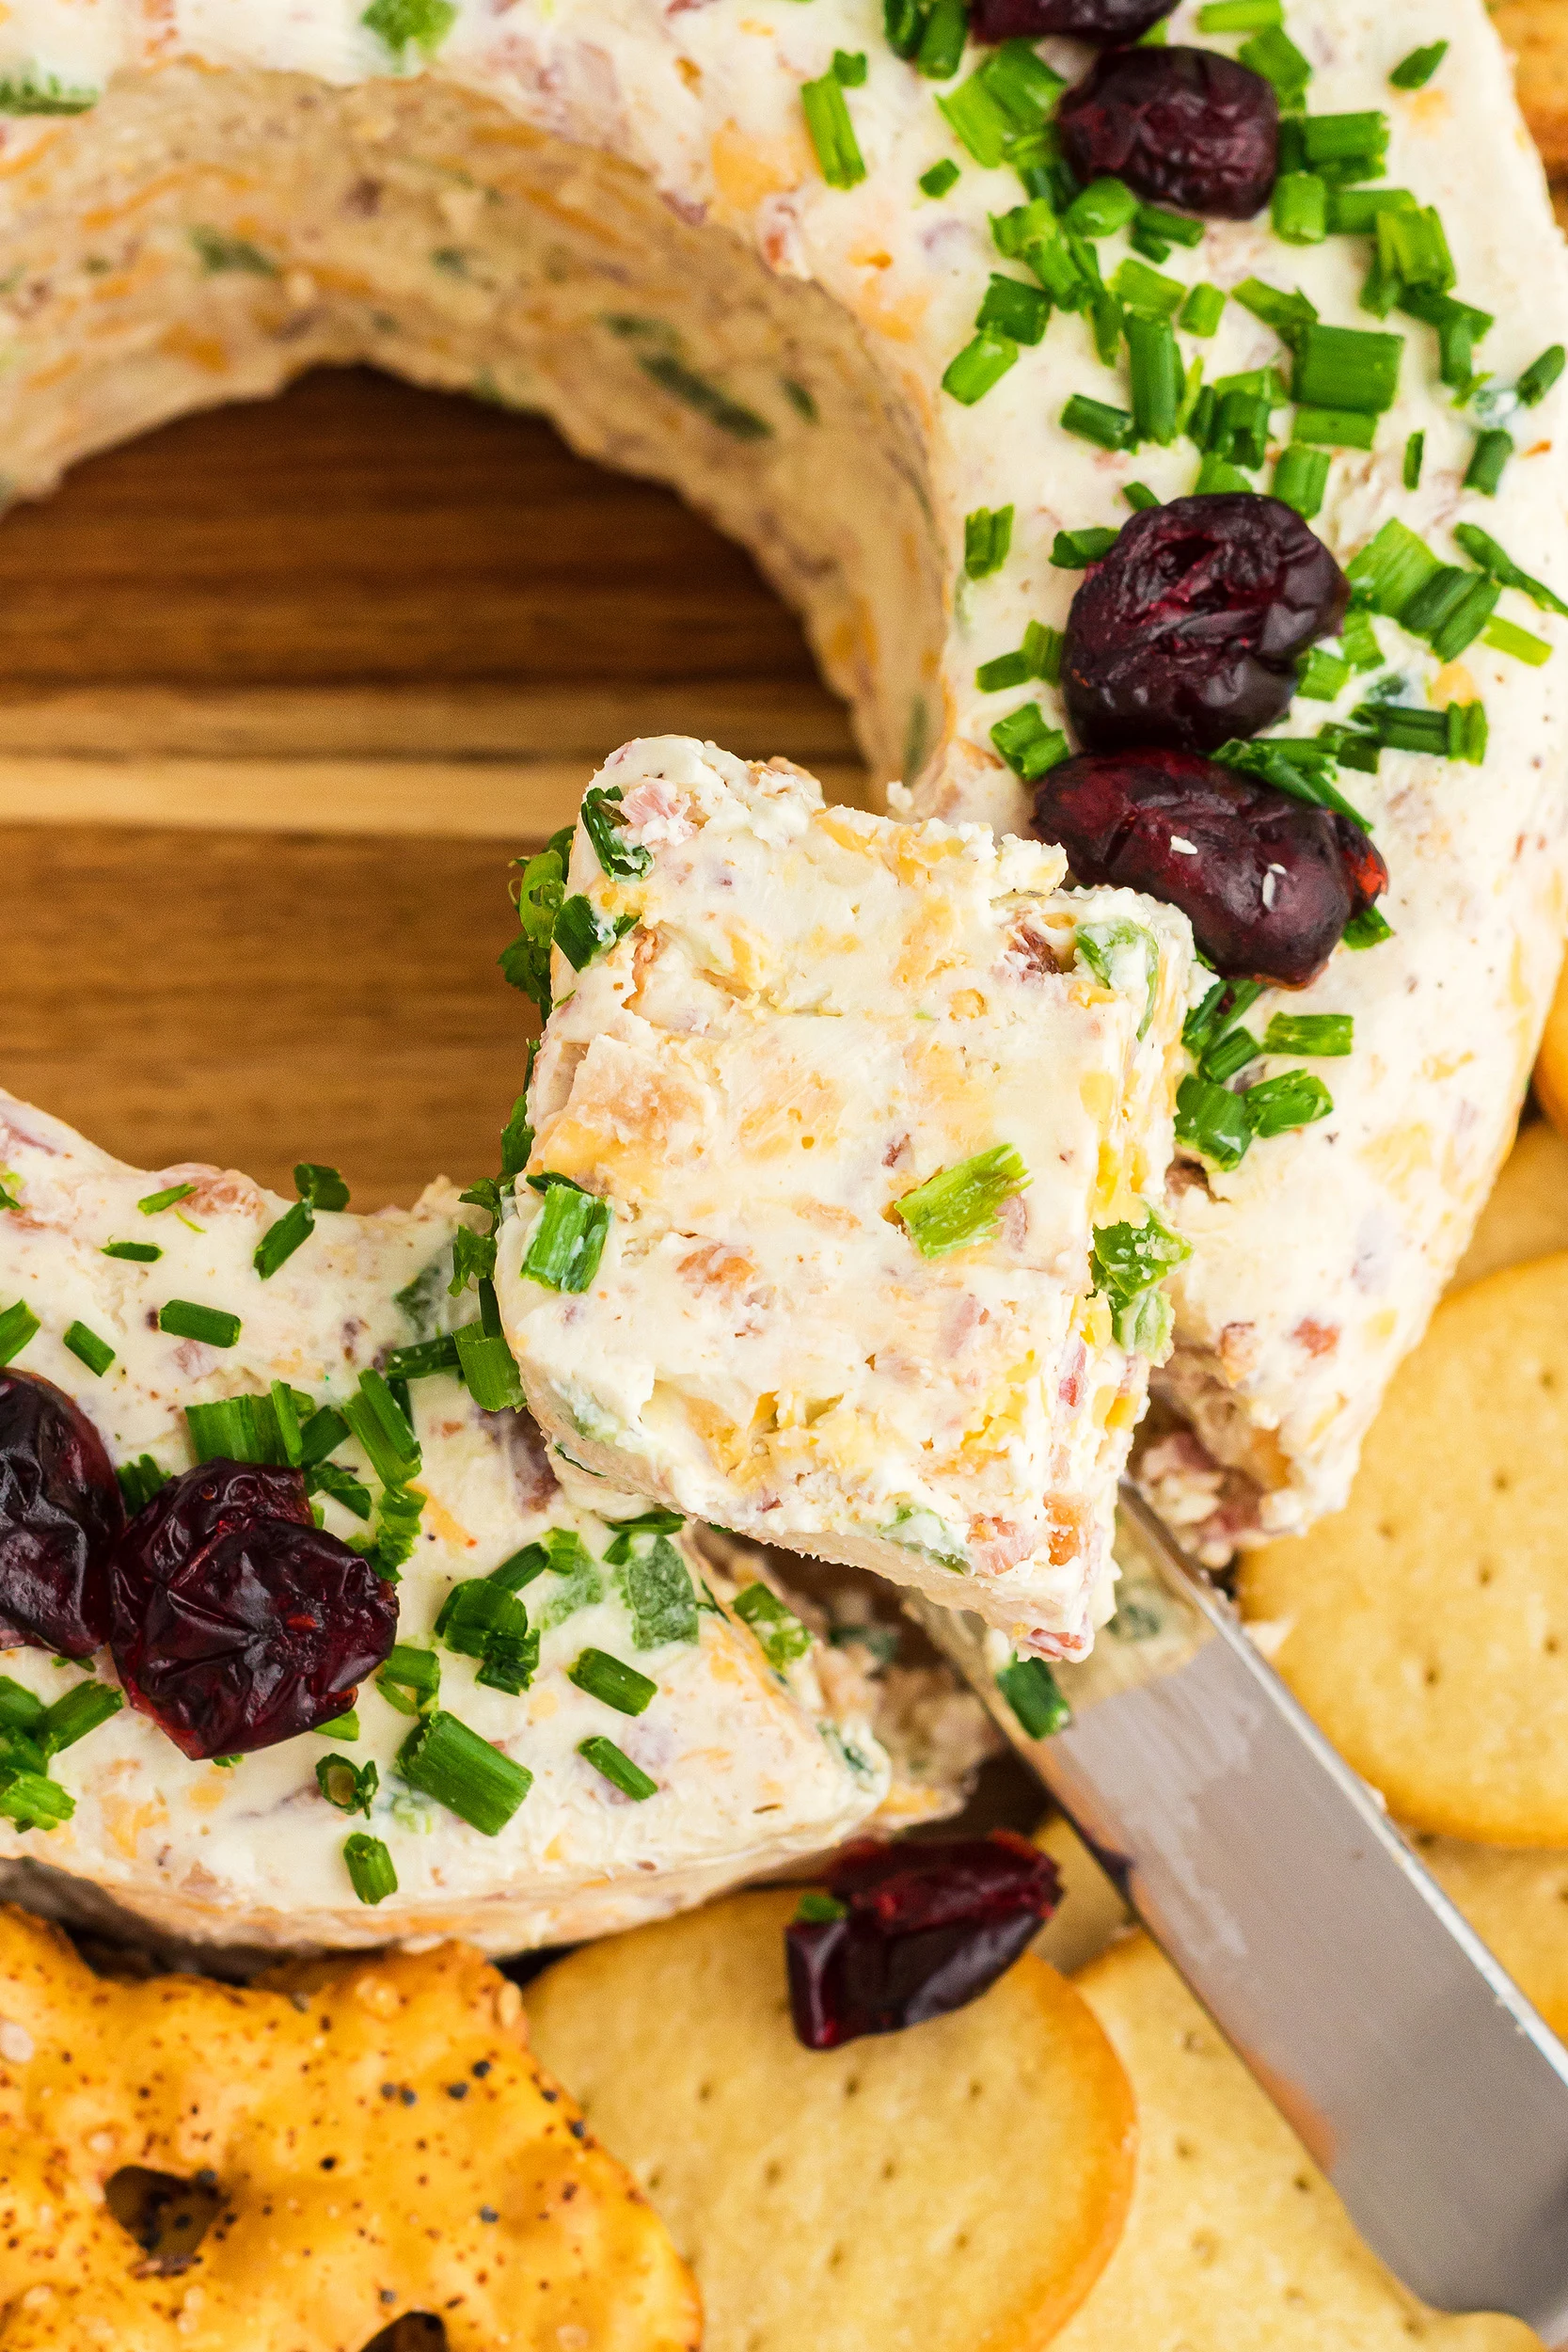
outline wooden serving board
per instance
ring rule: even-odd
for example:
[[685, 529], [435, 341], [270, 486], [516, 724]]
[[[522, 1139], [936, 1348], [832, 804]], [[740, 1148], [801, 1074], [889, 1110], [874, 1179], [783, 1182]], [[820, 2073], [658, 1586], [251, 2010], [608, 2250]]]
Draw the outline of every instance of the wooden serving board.
[[277, 402], [195, 417], [83, 466], [50, 501], [12, 511], [0, 529], [0, 849], [7, 873], [8, 1051], [3, 1081], [140, 1166], [196, 1156], [236, 1165], [286, 1191], [299, 1157], [341, 1166], [358, 1206], [411, 1200], [428, 1176], [493, 1173], [497, 1135], [519, 1086], [531, 1009], [500, 980], [495, 961], [513, 930], [507, 861], [569, 818], [594, 765], [626, 736], [670, 729], [711, 737], [745, 755], [792, 755], [845, 799], [864, 793], [843, 708], [820, 686], [800, 632], [741, 553], [666, 492], [578, 461], [545, 424], [356, 371], [312, 375]]

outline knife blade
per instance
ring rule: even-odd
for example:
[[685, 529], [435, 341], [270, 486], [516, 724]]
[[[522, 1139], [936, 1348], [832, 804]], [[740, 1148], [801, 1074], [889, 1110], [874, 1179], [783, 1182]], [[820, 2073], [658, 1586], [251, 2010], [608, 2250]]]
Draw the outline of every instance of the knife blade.
[[1118, 1611], [1086, 1661], [1052, 1670], [1072, 1714], [1047, 1737], [1030, 1738], [996, 1682], [1012, 1659], [1005, 1639], [973, 1616], [920, 1604], [920, 1620], [960, 1668], [1339, 2193], [1366, 2241], [1409, 2289], [1439, 2311], [1505, 2311], [1529, 2322], [1552, 2344], [1568, 2341], [1568, 2055], [1388, 1821], [1373, 1792], [1337, 1756], [1242, 1629], [1233, 1610], [1131, 1489], [1124, 1489], [1117, 1537]]

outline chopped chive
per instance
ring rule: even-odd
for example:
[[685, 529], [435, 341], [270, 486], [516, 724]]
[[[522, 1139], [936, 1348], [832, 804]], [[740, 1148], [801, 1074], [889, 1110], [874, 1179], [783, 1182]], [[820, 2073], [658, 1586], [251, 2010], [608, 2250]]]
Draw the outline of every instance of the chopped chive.
[[1195, 485], [1195, 495], [1212, 495], [1249, 493], [1254, 486], [1247, 476], [1227, 459], [1212, 453], [1204, 455]]
[[1402, 623], [1411, 633], [1428, 639], [1440, 660], [1453, 660], [1475, 640], [1491, 617], [1501, 592], [1499, 586], [1480, 573], [1444, 565], [1417, 591], [1401, 612]]
[[578, 1752], [617, 1788], [633, 1801], [643, 1802], [657, 1792], [658, 1784], [644, 1772], [613, 1742], [602, 1735], [594, 1735], [578, 1743]]
[[966, 516], [964, 528], [964, 566], [967, 577], [976, 580], [990, 575], [1001, 568], [1010, 549], [1014, 507], [1010, 504], [997, 510], [976, 509]]
[[940, 198], [956, 184], [960, 176], [959, 167], [950, 158], [943, 158], [919, 176], [918, 184], [924, 193], [932, 198]]
[[832, 186], [847, 190], [865, 178], [865, 167], [838, 76], [832, 72], [801, 86], [800, 98], [808, 129], [824, 180]]
[[150, 1454], [144, 1454], [134, 1462], [119, 1466], [116, 1474], [129, 1516], [135, 1517], [167, 1482], [167, 1478]]
[[1478, 435], [1463, 486], [1475, 489], [1489, 497], [1496, 496], [1507, 463], [1513, 453], [1514, 445], [1509, 434], [1500, 428], [1491, 428]]
[[1301, 675], [1296, 691], [1301, 699], [1327, 702], [1336, 701], [1353, 676], [1352, 664], [1318, 646], [1311, 650]]
[[1070, 1708], [1049, 1664], [1040, 1658], [1020, 1659], [1016, 1655], [1010, 1664], [996, 1675], [996, 1684], [1024, 1733], [1029, 1739], [1041, 1740], [1066, 1727], [1072, 1720]]
[[435, 1799], [486, 1836], [497, 1836], [519, 1807], [532, 1784], [532, 1774], [448, 1712], [438, 1710], [412, 1731], [398, 1753], [396, 1770], [407, 1785]]
[[810, 1653], [812, 1638], [808, 1628], [767, 1584], [757, 1581], [739, 1591], [733, 1604], [736, 1614], [751, 1628], [775, 1673], [785, 1674], [790, 1665]]
[[819, 1924], [846, 1917], [848, 1912], [847, 1905], [826, 1892], [807, 1888], [800, 1894], [794, 1915], [795, 1922]]
[[388, 1381], [400, 1380], [405, 1382], [458, 1371], [459, 1356], [455, 1336], [449, 1332], [429, 1340], [392, 1350], [386, 1359], [385, 1370]]
[[1330, 234], [1357, 234], [1376, 237], [1379, 215], [1386, 211], [1412, 211], [1417, 207], [1411, 191], [1398, 188], [1379, 188], [1375, 189], [1331, 187], [1328, 196], [1328, 228]]
[[1166, 447], [1175, 439], [1177, 413], [1183, 387], [1182, 368], [1174, 332], [1167, 318], [1152, 317], [1133, 312], [1126, 320], [1134, 427], [1136, 436]]
[[1229, 32], [1259, 32], [1283, 25], [1284, 19], [1283, 0], [1210, 0], [1197, 12], [1197, 29], [1204, 33]]
[[1130, 225], [1139, 210], [1139, 200], [1129, 186], [1117, 177], [1101, 176], [1075, 196], [1065, 215], [1067, 227], [1084, 238], [1096, 239], [1110, 236]]
[[1034, 782], [1067, 757], [1069, 748], [1064, 731], [1051, 726], [1037, 704], [1023, 705], [993, 724], [990, 732], [992, 743], [1006, 764], [1025, 782]]
[[410, 1422], [382, 1375], [371, 1369], [361, 1373], [358, 1391], [341, 1404], [341, 1417], [365, 1453], [383, 1486], [404, 1486], [421, 1468], [421, 1451]]
[[1135, 437], [1133, 418], [1127, 410], [1080, 394], [1073, 394], [1061, 413], [1060, 423], [1064, 430], [1107, 450], [1122, 450], [1131, 446]]
[[993, 273], [974, 324], [983, 334], [989, 331], [1022, 345], [1036, 345], [1042, 340], [1051, 313], [1051, 299], [1036, 286], [1002, 274]]
[[1179, 316], [1179, 324], [1186, 331], [1199, 338], [1210, 339], [1215, 333], [1225, 308], [1227, 297], [1218, 287], [1202, 280], [1191, 288]]
[[73, 1321], [63, 1334], [63, 1345], [94, 1375], [101, 1377], [116, 1360], [116, 1350], [80, 1321]]
[[657, 1693], [657, 1683], [601, 1649], [591, 1646], [583, 1650], [568, 1672], [568, 1678], [588, 1694], [626, 1715], [641, 1715]]
[[579, 821], [594, 851], [601, 870], [613, 878], [635, 879], [646, 874], [652, 866], [652, 853], [645, 846], [627, 844], [620, 833], [626, 820], [618, 806], [623, 797], [620, 787], [592, 787], [585, 795], [579, 812]]
[[1341, 937], [1341, 945], [1354, 952], [1360, 952], [1376, 946], [1393, 936], [1392, 928], [1374, 905], [1353, 916]]
[[1085, 527], [1073, 532], [1058, 532], [1053, 542], [1050, 562], [1053, 567], [1068, 570], [1081, 570], [1102, 559], [1116, 543], [1119, 534], [1117, 531], [1105, 527]]
[[883, 27], [885, 39], [895, 55], [906, 60], [912, 59], [917, 54], [926, 24], [928, 9], [922, 0], [883, 0]]
[[1030, 1175], [1015, 1146], [1000, 1144], [936, 1174], [891, 1204], [921, 1255], [929, 1258], [995, 1238], [1002, 1205], [1030, 1185]]
[[136, 1202], [141, 1214], [150, 1216], [171, 1207], [194, 1194], [197, 1188], [195, 1182], [185, 1182], [142, 1198]]
[[1456, 273], [1439, 215], [1431, 207], [1416, 209], [1386, 208], [1377, 215], [1378, 263], [1386, 276], [1406, 290], [1420, 289], [1438, 294], [1446, 294], [1454, 284]]
[[262, 1235], [253, 1253], [253, 1267], [261, 1280], [269, 1279], [309, 1236], [314, 1230], [314, 1212], [309, 1200], [302, 1199], [295, 1201], [282, 1217], [273, 1223]]
[[1552, 651], [1550, 644], [1505, 618], [1494, 618], [1484, 630], [1482, 642], [1494, 649], [1510, 655], [1533, 666], [1540, 666], [1549, 659]]
[[1028, 623], [1022, 647], [979, 666], [975, 673], [976, 687], [983, 692], [1000, 691], [1037, 679], [1058, 683], [1063, 638], [1061, 633], [1035, 621]]
[[[461, 1375], [475, 1404], [485, 1413], [517, 1408], [524, 1402], [518, 1369], [503, 1334], [486, 1334], [482, 1322], [475, 1322], [460, 1327], [453, 1337]], [[553, 1287], [571, 1288], [572, 1284], [560, 1284]]]
[[842, 86], [847, 87], [864, 86], [868, 71], [868, 61], [865, 52], [850, 53], [841, 50], [834, 51], [832, 66], [832, 74]]
[[1295, 1131], [1327, 1117], [1335, 1107], [1329, 1090], [1316, 1074], [1301, 1071], [1292, 1071], [1263, 1080], [1243, 1091], [1238, 1100], [1253, 1134], [1261, 1139]]
[[429, 1711], [439, 1692], [442, 1661], [435, 1652], [411, 1644], [399, 1644], [389, 1651], [377, 1677], [377, 1687], [397, 1711], [411, 1715]]
[[1254, 1135], [1238, 1097], [1216, 1084], [1193, 1073], [1182, 1079], [1178, 1090], [1175, 1130], [1177, 1139], [1192, 1147], [1222, 1171], [1237, 1167], [1249, 1148]]
[[307, 1201], [315, 1209], [331, 1212], [340, 1212], [349, 1207], [350, 1190], [337, 1168], [322, 1164], [306, 1162], [295, 1165], [293, 1173], [296, 1190], [301, 1200]]
[[1304, 156], [1308, 164], [1343, 182], [1384, 177], [1390, 123], [1386, 115], [1379, 111], [1307, 116], [1302, 125]]
[[1123, 485], [1120, 494], [1127, 504], [1135, 512], [1145, 511], [1163, 502], [1147, 485], [1135, 480]]
[[1136, 224], [1139, 229], [1165, 243], [1191, 248], [1202, 244], [1206, 224], [1200, 219], [1143, 202], [1137, 210]]
[[374, 1906], [398, 1891], [398, 1880], [388, 1849], [383, 1840], [363, 1833], [355, 1833], [346, 1839], [343, 1848], [344, 1860], [355, 1893], [362, 1903]]
[[1204, 1053], [1199, 1063], [1201, 1076], [1222, 1085], [1257, 1057], [1260, 1049], [1258, 1039], [1243, 1025], [1230, 1029]]
[[1257, 776], [1307, 804], [1331, 807], [1365, 831], [1370, 831], [1364, 817], [1340, 794], [1332, 777], [1342, 753], [1323, 739], [1315, 741], [1292, 739], [1269, 739], [1249, 742], [1231, 740], [1220, 746], [1213, 755], [1216, 761], [1240, 772]]
[[1215, 1041], [1243, 1018], [1262, 993], [1262, 983], [1251, 981], [1224, 981], [1216, 979], [1196, 1008], [1188, 1013], [1182, 1027], [1182, 1041], [1199, 1061]]
[[1295, 438], [1303, 444], [1370, 450], [1374, 444], [1377, 423], [1376, 416], [1352, 411], [1303, 406], [1297, 409], [1292, 428]]
[[1294, 348], [1318, 318], [1315, 307], [1298, 288], [1293, 294], [1273, 287], [1251, 276], [1231, 290], [1232, 297], [1253, 315], [1273, 328], [1289, 346]]
[[1282, 452], [1275, 465], [1272, 485], [1273, 495], [1310, 522], [1321, 511], [1326, 491], [1330, 461], [1325, 452], [1292, 443]]
[[24, 1686], [10, 1677], [0, 1675], [0, 1739], [16, 1732], [36, 1737], [46, 1712], [44, 1702]]
[[[976, 79], [1018, 133], [1037, 133], [1053, 110], [1067, 84], [1039, 56], [1031, 38], [1020, 38], [1004, 42], [994, 49], [978, 69]], [[960, 0], [954, 0], [961, 21], [963, 11]]]
[[1307, 406], [1378, 415], [1391, 406], [1396, 397], [1403, 342], [1398, 335], [1338, 327], [1314, 322], [1305, 327], [1295, 352], [1291, 397]]
[[948, 94], [937, 100], [938, 108], [963, 147], [982, 168], [999, 167], [1014, 128], [1006, 111], [986, 87], [979, 74], [974, 74]]
[[46, 1832], [72, 1818], [76, 1802], [70, 1792], [45, 1774], [26, 1769], [8, 1771], [0, 1776], [0, 1813], [24, 1830], [37, 1828]]
[[341, 1739], [356, 1742], [360, 1737], [360, 1724], [356, 1709], [349, 1709], [326, 1722], [314, 1726], [315, 1735], [319, 1737]]
[[162, 1258], [163, 1250], [158, 1246], [131, 1242], [112, 1242], [102, 1248], [101, 1253], [113, 1259], [140, 1263], [155, 1263]]
[[1466, 396], [1472, 386], [1474, 370], [1474, 346], [1495, 323], [1492, 315], [1457, 300], [1452, 295], [1418, 287], [1403, 287], [1397, 297], [1397, 306], [1402, 311], [1435, 327], [1439, 338], [1440, 381]]
[[1450, 703], [1448, 707], [1449, 736], [1448, 752], [1450, 759], [1466, 764], [1479, 766], [1483, 764], [1488, 742], [1489, 729], [1483, 704], [1477, 702], [1468, 704]]
[[1418, 487], [1423, 468], [1425, 437], [1424, 431], [1418, 430], [1411, 433], [1407, 439], [1402, 465], [1402, 485], [1408, 491]]
[[556, 917], [553, 940], [575, 970], [581, 972], [600, 955], [615, 946], [636, 924], [636, 917], [627, 914], [601, 921], [586, 896], [578, 894], [565, 899]]
[[1351, 589], [1365, 598], [1375, 612], [1398, 620], [1413, 596], [1440, 568], [1438, 561], [1415, 532], [1396, 517], [1391, 517], [1346, 567]]
[[1272, 220], [1275, 233], [1287, 243], [1301, 246], [1322, 243], [1327, 232], [1327, 188], [1322, 177], [1310, 172], [1283, 172], [1275, 181], [1272, 202]]
[[1478, 565], [1501, 585], [1513, 587], [1528, 596], [1538, 609], [1568, 617], [1568, 604], [1545, 584], [1522, 570], [1495, 539], [1477, 525], [1464, 521], [1454, 527], [1454, 538]]
[[1291, 1054], [1314, 1057], [1341, 1057], [1351, 1054], [1354, 1047], [1354, 1016], [1340, 1013], [1297, 1015], [1276, 1012], [1271, 1018], [1263, 1041], [1263, 1051], [1275, 1055]]
[[1180, 308], [1186, 290], [1180, 281], [1166, 277], [1130, 257], [1121, 262], [1110, 281], [1112, 291], [1127, 310], [1146, 313], [1159, 319], [1170, 319]]
[[326, 1802], [344, 1814], [362, 1813], [368, 1820], [379, 1785], [379, 1772], [373, 1760], [357, 1767], [349, 1757], [334, 1754], [319, 1760], [315, 1768], [315, 1774], [321, 1793]]
[[53, 1756], [79, 1741], [120, 1711], [125, 1702], [121, 1691], [93, 1679], [82, 1680], [59, 1697], [44, 1712], [36, 1734], [47, 1756]]
[[165, 1304], [159, 1312], [159, 1329], [166, 1334], [225, 1349], [235, 1345], [243, 1327], [241, 1318], [231, 1312], [180, 1299], [171, 1299]]
[[1515, 386], [1516, 396], [1525, 406], [1537, 405], [1561, 374], [1565, 364], [1564, 345], [1554, 344], [1542, 353], [1521, 374]]
[[[918, 72], [927, 80], [949, 81], [960, 66], [968, 34], [967, 11], [963, 0], [936, 0], [927, 16], [914, 60]], [[835, 53], [834, 69], [840, 80], [853, 86], [865, 80], [865, 59], [860, 57], [860, 73], [854, 77], [840, 71], [839, 60], [845, 53]]]
[[1390, 72], [1388, 79], [1392, 87], [1404, 91], [1414, 91], [1422, 88], [1429, 82], [1447, 54], [1449, 44], [1445, 39], [1429, 45], [1418, 47], [1411, 52]]
[[559, 1184], [546, 1193], [544, 1211], [532, 1231], [520, 1270], [526, 1278], [556, 1290], [570, 1293], [586, 1292], [598, 1269], [611, 1220], [610, 1202]]
[[1018, 358], [1018, 343], [1009, 337], [987, 331], [976, 335], [950, 362], [942, 378], [942, 389], [964, 405], [974, 405], [1011, 369]]
[[1271, 83], [1275, 88], [1282, 112], [1297, 111], [1304, 103], [1307, 87], [1313, 74], [1307, 60], [1278, 24], [1269, 26], [1243, 44], [1238, 54], [1241, 63]]

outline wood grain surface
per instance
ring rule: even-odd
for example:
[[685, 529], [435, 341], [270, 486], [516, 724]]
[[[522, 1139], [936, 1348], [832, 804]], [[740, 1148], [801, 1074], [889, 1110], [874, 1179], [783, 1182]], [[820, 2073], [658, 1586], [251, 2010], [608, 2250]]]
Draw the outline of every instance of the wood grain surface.
[[753, 755], [787, 751], [847, 794], [862, 781], [842, 708], [817, 682], [802, 636], [740, 552], [662, 490], [589, 467], [537, 422], [356, 372], [309, 377], [275, 404], [193, 418], [80, 468], [52, 501], [14, 511], [0, 529], [0, 853], [8, 874], [6, 1083], [141, 1166], [198, 1155], [234, 1164], [283, 1188], [301, 1156], [341, 1165], [361, 1207], [411, 1200], [428, 1176], [492, 1173], [498, 1133], [517, 1089], [531, 1011], [495, 969], [514, 923], [506, 893], [508, 859], [568, 817], [594, 763], [628, 734], [678, 727]]

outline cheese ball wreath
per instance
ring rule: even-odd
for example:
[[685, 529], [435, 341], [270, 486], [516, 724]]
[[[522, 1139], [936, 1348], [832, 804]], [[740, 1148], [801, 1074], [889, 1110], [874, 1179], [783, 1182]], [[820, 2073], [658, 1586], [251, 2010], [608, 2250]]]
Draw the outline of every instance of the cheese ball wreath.
[[[698, 2292], [665, 2231], [623, 2168], [589, 2137], [577, 2107], [529, 2058], [520, 1993], [467, 1947], [287, 1969], [245, 1990], [182, 1976], [124, 1984], [94, 1977], [58, 1931], [9, 1908], [0, 1914], [0, 2341], [8, 2352], [358, 2352], [404, 2312], [437, 2316], [451, 2352], [591, 2345], [598, 2352], [687, 2352], [702, 2336]], [[197, 2249], [146, 2260], [112, 2209], [129, 2167], [192, 2181], [218, 2210]]]

